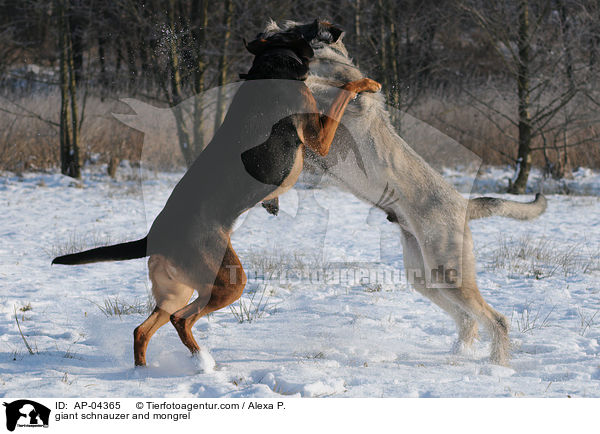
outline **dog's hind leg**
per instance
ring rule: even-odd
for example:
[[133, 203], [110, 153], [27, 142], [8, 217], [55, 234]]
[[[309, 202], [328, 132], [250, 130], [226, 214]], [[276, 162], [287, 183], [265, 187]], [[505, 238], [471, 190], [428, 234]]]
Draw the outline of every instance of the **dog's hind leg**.
[[478, 335], [478, 322], [459, 306], [451, 301], [443, 295], [442, 290], [435, 288], [427, 288], [425, 282], [425, 269], [420, 247], [416, 238], [406, 230], [402, 230], [403, 255], [406, 274], [414, 289], [427, 298], [443, 310], [453, 319], [456, 324], [458, 332], [458, 339], [453, 348], [453, 352], [459, 352], [461, 349], [470, 347], [475, 339]]
[[501, 365], [508, 365], [510, 344], [508, 334], [509, 327], [507, 319], [488, 305], [483, 298], [480, 293], [475, 280], [474, 272], [472, 273], [463, 271], [463, 278], [462, 285], [458, 288], [446, 289], [443, 293], [447, 298], [458, 305], [480, 321], [490, 333], [492, 340], [490, 359], [493, 363]]
[[[439, 289], [440, 293], [446, 298], [457, 305], [487, 328], [492, 338], [491, 353], [490, 358], [493, 363], [507, 366], [509, 358], [509, 350], [510, 344], [508, 334], [509, 327], [506, 318], [488, 305], [481, 295], [476, 282], [476, 276], [475, 261], [471, 234], [469, 229], [466, 225], [463, 231], [452, 231], [455, 235], [460, 233], [460, 239], [456, 236], [453, 242], [451, 236], [439, 238], [443, 240], [443, 245], [431, 245], [424, 253], [425, 262], [428, 269], [433, 270], [442, 265], [446, 270], [455, 269], [460, 280], [453, 284]], [[457, 257], [461, 257], [461, 261], [457, 263]]]
[[146, 352], [149, 341], [153, 334], [161, 327], [169, 321], [170, 314], [157, 306], [146, 320], [134, 330], [134, 362], [136, 366], [146, 366]]
[[147, 319], [139, 326], [134, 331], [134, 361], [136, 366], [146, 366], [146, 352], [149, 341], [155, 332], [161, 327], [169, 321], [171, 314], [187, 304], [194, 290], [190, 287], [174, 280], [169, 272], [170, 265], [167, 259], [158, 255], [152, 255], [148, 262], [149, 274], [152, 284], [152, 290], [154, 298], [156, 302], [156, 307]]
[[[185, 346], [194, 354], [199, 352], [200, 348], [193, 336], [192, 331], [192, 327], [197, 320], [205, 315], [220, 309], [229, 305], [240, 298], [246, 283], [247, 279], [241, 263], [229, 241], [213, 285], [200, 285], [204, 288], [199, 289], [199, 297], [193, 302], [171, 315], [170, 319]], [[203, 289], [210, 292], [207, 294], [203, 294]]]

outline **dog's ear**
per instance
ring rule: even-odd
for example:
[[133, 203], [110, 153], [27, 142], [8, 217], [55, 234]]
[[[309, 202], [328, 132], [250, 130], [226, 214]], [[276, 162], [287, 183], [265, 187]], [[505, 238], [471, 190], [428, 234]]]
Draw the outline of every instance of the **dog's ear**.
[[328, 22], [319, 22], [319, 28], [318, 33], [319, 39], [328, 43], [334, 43], [338, 41], [342, 37], [344, 33], [343, 29], [336, 25], [331, 24]]
[[314, 51], [310, 44], [306, 39], [300, 37], [291, 41], [291, 45], [294, 50], [299, 57], [307, 59], [310, 59], [314, 57]]
[[329, 29], [330, 32], [332, 36], [332, 42], [336, 42], [343, 36], [344, 32], [344, 30], [339, 27], [335, 25], [331, 25]]
[[316, 38], [317, 38], [319, 32], [320, 26], [318, 19], [315, 19], [314, 22], [300, 25], [297, 24], [290, 28], [286, 31], [295, 33], [299, 35], [309, 42]]
[[315, 19], [313, 23], [308, 24], [305, 26], [303, 26], [302, 32], [303, 38], [310, 42], [315, 38], [316, 38], [319, 32], [320, 25], [318, 19]]
[[273, 47], [290, 48], [301, 58], [310, 59], [314, 56], [314, 52], [309, 42], [310, 40], [305, 39], [302, 35], [295, 32], [284, 32], [272, 36], [268, 39], [273, 41]]

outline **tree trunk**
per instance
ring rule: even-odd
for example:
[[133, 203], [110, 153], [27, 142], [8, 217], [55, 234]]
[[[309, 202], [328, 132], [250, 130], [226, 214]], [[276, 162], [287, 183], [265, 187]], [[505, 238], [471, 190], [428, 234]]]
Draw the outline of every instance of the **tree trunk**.
[[71, 10], [68, 19], [70, 41], [70, 45], [72, 52], [72, 58], [74, 66], [75, 76], [76, 83], [82, 83], [83, 56], [84, 48], [83, 39], [84, 25], [82, 17], [80, 15], [82, 11], [76, 10]]
[[[360, 0], [354, 0], [356, 1], [354, 13], [354, 51], [357, 56], [360, 51], [361, 33], [361, 23], [360, 19], [361, 9], [361, 5]], [[354, 60], [357, 67], [359, 67], [359, 62], [357, 57]]]
[[98, 44], [98, 55], [100, 66], [100, 76], [99, 78], [100, 88], [101, 102], [105, 99], [109, 81], [106, 70], [105, 47], [107, 40], [104, 36], [99, 36], [97, 40]]
[[384, 0], [378, 0], [377, 4], [379, 23], [379, 62], [381, 82], [383, 88], [383, 92], [387, 95], [390, 88], [389, 74], [387, 72], [388, 68], [387, 45], [387, 29], [385, 24], [386, 20], [385, 16], [388, 12]]
[[202, 105], [204, 100], [202, 94], [205, 88], [205, 73], [207, 66], [204, 53], [206, 41], [206, 30], [208, 23], [208, 0], [194, 0], [191, 11], [192, 35], [194, 42], [196, 63], [194, 71], [193, 81], [195, 97], [194, 96], [193, 131], [193, 146], [191, 154], [192, 160], [187, 162], [189, 166], [204, 148], [204, 139], [203, 134], [204, 124], [203, 109]]
[[[564, 0], [556, 0], [557, 6], [559, 10], [561, 22], [561, 29], [563, 45], [563, 49], [565, 50], [565, 74], [570, 95], [573, 96], [577, 92], [577, 88], [575, 84], [573, 61], [570, 39], [570, 24], [568, 20], [568, 14], [567, 7]], [[559, 152], [557, 164], [559, 171], [557, 174], [560, 178], [569, 177], [570, 173], [568, 147], [569, 124], [565, 123], [563, 134], [563, 144], [562, 157]]]
[[565, 73], [569, 90], [571, 93], [575, 93], [575, 86], [573, 62], [571, 46], [569, 39], [570, 33], [570, 24], [568, 20], [568, 16], [566, 4], [563, 0], [556, 0], [557, 7], [559, 11], [561, 23], [561, 33], [564, 52]]
[[427, 84], [430, 75], [431, 75], [434, 58], [434, 41], [437, 30], [436, 19], [432, 18], [427, 18], [425, 28], [423, 29], [421, 38], [422, 42], [420, 48], [418, 69], [419, 73], [418, 82], [418, 90], [422, 90]]
[[60, 75], [61, 102], [60, 117], [60, 129], [59, 133], [60, 141], [60, 149], [61, 173], [74, 178], [81, 178], [81, 168], [79, 146], [79, 135], [76, 92], [76, 72], [73, 57], [73, 53], [69, 22], [67, 15], [67, 4], [65, 0], [57, 0], [58, 23], [59, 29]]
[[531, 167], [531, 147], [532, 133], [530, 109], [530, 50], [529, 27], [529, 7], [528, 0], [520, 0], [519, 20], [518, 51], [519, 62], [517, 75], [518, 97], [518, 113], [519, 117], [518, 128], [518, 145], [517, 176], [515, 182], [509, 185], [509, 193], [522, 194], [526, 192], [526, 186]]
[[231, 38], [231, 32], [234, 8], [233, 7], [233, 0], [225, 0], [224, 11], [224, 31], [222, 36], [223, 44], [221, 50], [221, 55], [219, 59], [218, 72], [218, 77], [217, 104], [215, 114], [215, 122], [214, 126], [216, 131], [220, 126], [224, 118], [226, 101], [225, 88], [224, 89], [227, 79], [227, 67], [229, 43]]
[[129, 90], [132, 91], [136, 89], [137, 80], [138, 76], [138, 72], [137, 68], [136, 61], [135, 51], [132, 44], [128, 39], [125, 43], [126, 50], [127, 54], [127, 61], [129, 74], [128, 85]]
[[170, 93], [170, 101], [175, 119], [180, 148], [186, 162], [194, 159], [191, 155], [190, 138], [186, 124], [182, 106], [180, 104], [182, 101], [182, 87], [180, 69], [179, 48], [177, 44], [178, 39], [176, 36], [177, 29], [175, 15], [175, 0], [169, 0], [168, 16], [170, 32], [169, 44], [170, 64], [170, 82], [171, 86]]
[[57, 0], [57, 6], [59, 17], [59, 47], [60, 57], [59, 61], [60, 77], [61, 104], [60, 113], [60, 151], [61, 173], [69, 176], [70, 164], [70, 151], [71, 147], [70, 142], [71, 135], [70, 131], [71, 127], [69, 107], [68, 64], [67, 56], [68, 52], [66, 41], [66, 34], [64, 22], [64, 18], [63, 1]]
[[138, 84], [138, 89], [141, 88], [148, 92], [152, 89], [151, 82], [151, 77], [152, 65], [150, 64], [148, 50], [149, 42], [148, 44], [141, 30], [138, 34], [138, 51], [140, 59], [141, 65], [141, 73], [139, 79], [142, 82]]
[[80, 149], [79, 138], [80, 134], [78, 113], [77, 94], [77, 71], [74, 62], [72, 44], [68, 45], [69, 86], [70, 100], [71, 120], [72, 128], [71, 147], [72, 163], [70, 176], [77, 178], [81, 178], [81, 168]]
[[400, 103], [400, 89], [398, 61], [398, 48], [396, 30], [393, 18], [389, 23], [388, 50], [387, 49], [388, 61], [391, 70], [386, 73], [391, 74], [392, 78], [388, 83], [389, 89], [387, 90], [388, 98], [388, 103], [396, 110], [392, 110], [391, 115], [391, 121], [398, 131], [400, 130]]
[[115, 71], [117, 80], [117, 84], [120, 80], [119, 73], [120, 73], [122, 62], [123, 57], [122, 55], [121, 44], [117, 42], [116, 47], [116, 52]]
[[595, 11], [595, 19], [592, 20], [593, 24], [591, 26], [591, 34], [589, 42], [589, 65], [593, 70], [597, 70], [598, 59], [600, 56], [600, 0], [596, 0]]

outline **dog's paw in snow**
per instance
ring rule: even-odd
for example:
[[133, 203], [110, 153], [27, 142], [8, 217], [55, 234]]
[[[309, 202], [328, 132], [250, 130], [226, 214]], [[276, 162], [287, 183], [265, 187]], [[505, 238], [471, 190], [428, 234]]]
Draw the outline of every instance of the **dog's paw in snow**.
[[470, 356], [474, 355], [474, 351], [472, 347], [472, 346], [466, 344], [464, 341], [460, 340], [456, 340], [453, 344], [451, 349], [451, 353], [454, 355], [459, 356]]
[[198, 372], [201, 373], [206, 373], [213, 372], [215, 368], [216, 364], [215, 360], [213, 358], [210, 354], [207, 349], [202, 349], [192, 355], [192, 359]]
[[148, 369], [146, 365], [136, 365], [133, 370], [132, 373], [132, 378], [137, 379], [139, 379], [143, 378], [147, 376]]

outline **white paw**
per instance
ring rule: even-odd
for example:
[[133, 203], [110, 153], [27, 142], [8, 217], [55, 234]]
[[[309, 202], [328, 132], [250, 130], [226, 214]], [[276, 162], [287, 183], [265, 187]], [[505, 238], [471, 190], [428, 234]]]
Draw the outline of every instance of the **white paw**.
[[451, 351], [453, 355], [468, 356], [470, 356], [474, 354], [474, 350], [473, 350], [472, 346], [467, 345], [464, 341], [458, 339], [453, 343]]
[[216, 362], [210, 354], [206, 349], [202, 348], [200, 351], [192, 355], [192, 359], [199, 373], [206, 373], [213, 372], [215, 368]]

